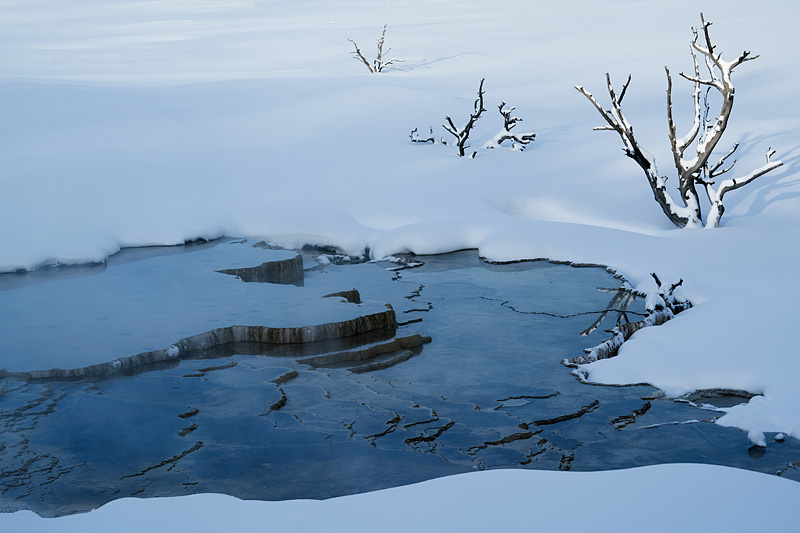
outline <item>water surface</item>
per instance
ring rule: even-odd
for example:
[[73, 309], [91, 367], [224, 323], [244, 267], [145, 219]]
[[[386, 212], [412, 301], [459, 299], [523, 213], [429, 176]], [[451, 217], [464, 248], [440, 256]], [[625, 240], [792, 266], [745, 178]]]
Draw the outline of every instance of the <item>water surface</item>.
[[[192, 354], [191, 358], [126, 376], [99, 380], [29, 382], [7, 379], [0, 381], [0, 511], [30, 509], [47, 516], [90, 510], [110, 500], [131, 495], [149, 497], [216, 491], [248, 499], [326, 498], [394, 486], [476, 469], [507, 468], [602, 470], [672, 462], [699, 462], [730, 465], [800, 479], [791, 462], [800, 458], [800, 447], [794, 440], [771, 444], [762, 454], [748, 453], [750, 445], [742, 432], [711, 423], [721, 413], [689, 403], [663, 400], [651, 386], [601, 387], [581, 383], [559, 362], [605, 340], [616, 321], [637, 320], [643, 311], [641, 300], [620, 296], [620, 282], [601, 268], [577, 268], [538, 261], [495, 266], [481, 261], [473, 250], [439, 256], [414, 258], [425, 265], [400, 270], [392, 263], [329, 264], [306, 271], [304, 286], [290, 288], [313, 306], [321, 293], [357, 288], [366, 302], [388, 302], [395, 308], [402, 329], [427, 333], [433, 340], [387, 368], [361, 372], [370, 361], [315, 367], [298, 362], [302, 357], [342, 348], [321, 346], [270, 347], [256, 344], [231, 345]], [[150, 291], [148, 308], [166, 307], [179, 319], [194, 312], [166, 292]], [[264, 287], [230, 278], [238, 290], [264, 291]], [[46, 283], [51, 297], [57, 299], [62, 278]], [[279, 315], [281, 301], [264, 298], [261, 304]], [[192, 252], [180, 255], [179, 265], [204, 256]], [[374, 337], [349, 340], [351, 344], [381, 342]], [[251, 243], [225, 244], [214, 247], [223, 250]], [[53, 344], [51, 357], [56, 358], [60, 347]], [[145, 258], [125, 265], [146, 264]], [[308, 267], [317, 264], [308, 253]]]

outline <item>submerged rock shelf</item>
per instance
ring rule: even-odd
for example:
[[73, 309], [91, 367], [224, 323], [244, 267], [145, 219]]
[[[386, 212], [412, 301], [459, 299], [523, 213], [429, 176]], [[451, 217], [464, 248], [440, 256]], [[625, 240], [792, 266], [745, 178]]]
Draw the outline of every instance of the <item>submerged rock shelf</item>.
[[[147, 365], [181, 359], [193, 351], [210, 349], [230, 344], [246, 342], [268, 344], [299, 344], [317, 342], [353, 336], [378, 330], [392, 330], [397, 328], [395, 313], [388, 305], [385, 311], [355, 318], [346, 321], [309, 326], [276, 328], [265, 326], [232, 326], [213, 330], [205, 333], [182, 339], [166, 349], [150, 351], [104, 363], [72, 369], [53, 369], [23, 372], [12, 372], [0, 371], [0, 377], [29, 380], [66, 379], [80, 379], [92, 377], [105, 377], [132, 373]], [[421, 346], [423, 338], [417, 337], [404, 337], [404, 342], [399, 342], [397, 349]]]
[[[221, 346], [248, 343], [257, 343], [271, 345], [290, 345], [322, 342], [361, 335], [376, 331], [394, 331], [399, 327], [392, 305], [385, 304], [383, 310], [364, 314], [343, 320], [313, 324], [305, 316], [298, 320], [304, 325], [275, 327], [267, 325], [235, 325], [216, 328], [206, 332], [186, 337], [162, 349], [151, 350], [101, 363], [74, 368], [55, 368], [25, 371], [0, 370], [0, 377], [29, 380], [76, 380], [136, 373], [148, 365], [180, 360], [193, 352], [213, 350]], [[246, 246], [246, 241], [235, 241], [229, 244], [239, 245], [225, 251], [234, 250], [239, 253], [244, 249], [252, 256], [252, 248], [261, 249], [260, 255], [279, 255], [275, 260], [262, 262], [258, 266], [216, 270], [220, 274], [232, 275], [247, 283], [284, 284], [291, 283], [302, 287], [304, 279], [303, 259], [300, 254], [284, 251], [274, 251], [266, 249], [258, 243], [251, 247]], [[305, 364], [314, 366], [369, 359], [381, 354], [418, 347], [431, 340], [417, 334], [397, 336], [390, 340], [349, 351], [330, 353], [305, 360]], [[340, 298], [342, 302], [359, 305], [363, 302], [357, 288], [342, 291], [315, 296], [330, 299]], [[230, 259], [217, 257], [204, 261], [204, 253], [193, 258], [195, 263], [204, 269], [213, 262]], [[309, 306], [305, 315], [313, 315], [319, 302], [303, 299], [301, 305]], [[296, 303], [285, 300], [277, 307], [281, 308]], [[161, 295], [152, 305], [165, 301], [165, 296]], [[86, 335], [97, 335], [90, 328]]]
[[265, 262], [258, 266], [219, 270], [216, 272], [235, 276], [246, 282], [275, 283], [296, 283], [302, 285], [303, 279], [303, 259], [298, 253], [296, 256], [288, 259]]
[[141, 251], [124, 251], [107, 266], [77, 271], [80, 275], [52, 282], [43, 276], [39, 282], [20, 287], [16, 281], [26, 276], [0, 276], [0, 367], [7, 375], [37, 379], [100, 376], [129, 371], [142, 365], [180, 358], [186, 351], [233, 342], [305, 343], [358, 334], [377, 329], [397, 329], [394, 311], [381, 301], [364, 300], [350, 289], [339, 291], [341, 298], [322, 298], [331, 294], [330, 288], [303, 287], [303, 258], [294, 251], [264, 249], [239, 240], [187, 247], [186, 253], [161, 255], [161, 249], [152, 249], [148, 255]]

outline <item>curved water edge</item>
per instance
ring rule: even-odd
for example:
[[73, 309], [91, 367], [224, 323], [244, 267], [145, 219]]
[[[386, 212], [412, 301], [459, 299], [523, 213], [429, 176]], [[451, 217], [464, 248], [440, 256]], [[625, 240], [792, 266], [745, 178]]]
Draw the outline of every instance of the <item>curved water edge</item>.
[[[672, 293], [676, 287], [682, 284], [683, 280], [669, 288], [664, 288], [657, 276], [653, 274], [654, 278], [659, 285], [658, 295], [662, 303], [658, 304], [654, 309], [648, 309], [645, 317], [641, 320], [617, 325], [609, 331], [612, 337], [595, 346], [584, 349], [584, 355], [563, 359], [562, 364], [567, 367], [574, 368], [572, 373], [584, 383], [593, 384], [588, 378], [588, 372], [580, 367], [601, 360], [616, 357], [623, 344], [637, 331], [646, 327], [657, 326], [664, 324], [680, 313], [692, 307], [691, 301], [675, 298]], [[511, 264], [529, 261], [546, 261], [550, 263], [570, 266], [576, 268], [602, 268], [623, 282], [623, 286], [630, 286], [628, 280], [616, 270], [606, 265], [587, 263], [575, 263], [568, 261], [555, 261], [548, 259], [525, 259], [517, 261], [491, 262], [497, 264]], [[640, 293], [629, 289], [625, 291], [634, 297], [647, 298], [648, 294]], [[648, 383], [637, 383], [632, 386], [643, 385], [654, 386]]]

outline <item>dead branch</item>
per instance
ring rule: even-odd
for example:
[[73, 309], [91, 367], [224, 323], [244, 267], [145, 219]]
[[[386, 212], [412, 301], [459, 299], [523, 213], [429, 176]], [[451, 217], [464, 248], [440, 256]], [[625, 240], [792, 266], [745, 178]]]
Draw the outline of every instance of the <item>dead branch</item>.
[[[470, 147], [467, 143], [470, 133], [476, 122], [480, 117], [482, 113], [486, 111], [484, 108], [484, 92], [483, 87], [485, 79], [481, 79], [478, 94], [474, 104], [474, 110], [471, 114], [467, 124], [462, 128], [457, 127], [452, 120], [450, 116], [445, 117], [447, 124], [443, 125], [444, 129], [456, 138], [456, 144], [459, 150], [459, 156], [463, 158], [466, 154], [466, 149]], [[473, 152], [471, 157], [474, 158], [477, 152]]]
[[392, 57], [390, 60], [384, 60], [384, 55], [388, 54], [392, 49], [388, 49], [385, 53], [383, 49], [385, 42], [385, 36], [388, 25], [384, 25], [381, 35], [377, 41], [377, 54], [371, 65], [361, 52], [358, 46], [354, 40], [348, 39], [355, 46], [355, 51], [351, 52], [357, 60], [365, 65], [371, 73], [378, 73], [387, 68], [395, 69], [396, 67], [390, 66], [394, 63], [404, 62], [403, 60]]
[[[666, 189], [666, 178], [659, 176], [653, 160], [639, 145], [634, 135], [633, 129], [622, 111], [619, 99], [614, 90], [610, 75], [606, 73], [607, 88], [611, 101], [611, 109], [604, 109], [594, 96], [581, 86], [574, 87], [589, 100], [606, 122], [607, 126], [596, 127], [595, 130], [609, 130], [617, 132], [623, 143], [623, 149], [626, 155], [635, 161], [645, 173], [655, 199], [666, 216], [678, 227], [684, 227], [695, 222], [692, 217], [692, 212], [676, 203]], [[627, 91], [630, 81], [630, 77], [623, 87], [623, 91]]]
[[347, 39], [355, 46], [355, 51], [351, 52], [357, 60], [361, 62], [368, 68], [371, 73], [375, 72], [370, 64], [363, 55], [355, 41], [351, 39]]
[[505, 109], [506, 103], [502, 102], [498, 107], [500, 113], [503, 117], [504, 121], [504, 128], [485, 146], [489, 148], [494, 148], [494, 145], [500, 146], [503, 142], [507, 141], [511, 142], [512, 149], [522, 151], [528, 144], [534, 140], [536, 136], [534, 132], [517, 134], [511, 132], [518, 122], [522, 122], [521, 118], [513, 116], [512, 113], [515, 109], [513, 106]]
[[432, 144], [436, 143], [435, 137], [433, 133], [432, 127], [430, 127], [430, 136], [425, 138], [419, 136], [417, 128], [413, 129], [409, 135], [411, 142], [416, 143], [426, 143], [430, 142]]
[[[385, 36], [387, 25], [384, 25], [381, 36], [377, 42], [377, 49], [378, 49], [376, 58], [374, 62], [374, 72], [381, 72], [385, 68], [397, 68], [389, 66], [396, 62], [402, 62], [404, 61], [393, 57], [387, 61], [384, 61], [384, 55], [383, 48], [385, 40]], [[391, 50], [391, 48], [386, 51], [387, 55]]]

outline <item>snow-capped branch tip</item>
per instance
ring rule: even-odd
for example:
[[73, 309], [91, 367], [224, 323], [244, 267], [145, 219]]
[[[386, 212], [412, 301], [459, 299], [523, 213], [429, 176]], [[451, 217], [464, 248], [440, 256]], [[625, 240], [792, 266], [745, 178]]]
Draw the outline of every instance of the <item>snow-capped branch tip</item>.
[[[721, 157], [717, 164], [712, 167], [708, 169], [708, 176], [713, 179], [726, 173], [733, 169], [737, 161], [738, 160], [734, 160], [727, 168], [723, 168], [728, 158], [732, 156], [739, 147], [739, 143], [735, 143], [732, 148], [725, 156]], [[768, 157], [768, 163], [769, 161], [769, 155]]]
[[[610, 110], [606, 111], [593, 95], [582, 86], [576, 84], [574, 88], [588, 99], [606, 121], [609, 125], [605, 126], [598, 126], [593, 128], [594, 131], [605, 131], [609, 130], [616, 131], [621, 135], [619, 122], [613, 118], [612, 118]], [[610, 76], [607, 73], [606, 76]]]
[[383, 58], [385, 53], [387, 56], [391, 50], [391, 47], [384, 53], [383, 48], [385, 40], [385, 36], [388, 25], [384, 25], [381, 36], [377, 42], [377, 46], [378, 50], [376, 59], [374, 63], [374, 70], [377, 72], [381, 72], [385, 68], [396, 68], [389, 66], [396, 62], [403, 62], [403, 60], [395, 58], [394, 57], [385, 62]]
[[651, 275], [658, 286], [659, 294], [666, 296], [672, 296], [675, 290], [682, 285], [684, 280], [682, 278], [677, 282], [673, 283], [667, 288], [663, 283], [655, 272], [652, 272]]
[[770, 147], [769, 147], [766, 152], [766, 159], [767, 163], [770, 163], [771, 161], [772, 156], [774, 156], [777, 152]]
[[783, 165], [783, 161], [772, 161], [772, 158], [777, 152], [769, 147], [766, 152], [766, 164], [754, 170], [749, 174], [743, 177], [725, 180], [720, 185], [717, 194], [721, 202], [724, 195], [731, 190], [735, 190], [748, 184], [767, 173]]
[[[715, 56], [719, 62], [723, 61], [721, 54], [714, 56], [713, 51], [715, 47], [711, 44], [710, 35], [708, 28], [713, 24], [710, 22], [706, 22], [702, 11], [700, 14], [701, 22], [703, 25], [706, 42], [708, 50], [712, 53], [712, 60]], [[729, 73], [737, 66], [747, 61], [751, 61], [757, 59], [760, 55], [751, 55], [751, 51], [744, 50], [740, 56], [729, 65], [728, 72]]]

